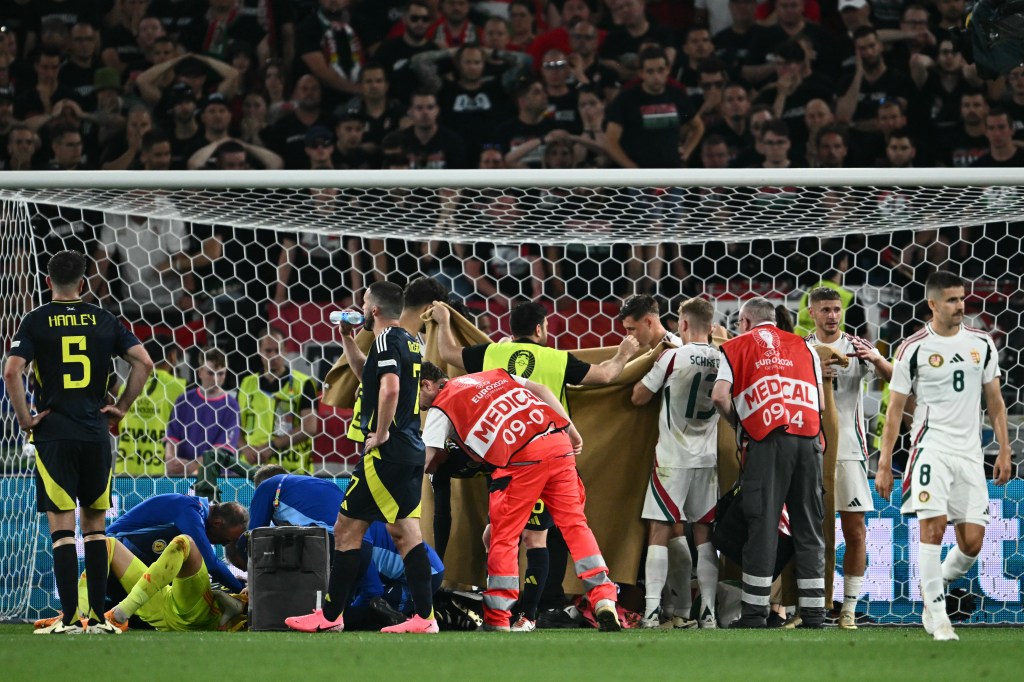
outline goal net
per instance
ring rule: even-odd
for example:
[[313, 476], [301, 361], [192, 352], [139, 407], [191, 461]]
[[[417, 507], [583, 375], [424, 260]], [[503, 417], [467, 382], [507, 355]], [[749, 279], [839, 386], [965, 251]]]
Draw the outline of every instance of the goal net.
[[[360, 302], [363, 288], [381, 278], [403, 285], [422, 275], [441, 282], [470, 321], [496, 341], [508, 333], [507, 308], [519, 299], [541, 300], [549, 309], [550, 344], [565, 351], [616, 345], [624, 332], [616, 317], [625, 296], [647, 292], [657, 299], [670, 330], [680, 301], [696, 294], [713, 300], [721, 323], [734, 329], [741, 301], [759, 294], [790, 310], [804, 334], [808, 320], [798, 317], [801, 295], [822, 279], [831, 279], [855, 295], [844, 325], [888, 354], [927, 319], [923, 282], [934, 269], [950, 269], [966, 278], [968, 323], [991, 333], [998, 347], [1015, 464], [1021, 449], [1024, 378], [1021, 275], [1024, 271], [1024, 173], [949, 169], [814, 171], [472, 171], [25, 173], [0, 178], [0, 316], [5, 352], [22, 315], [45, 299], [44, 265], [55, 252], [69, 247], [85, 252], [90, 262], [88, 296], [121, 317], [179, 381], [152, 382], [139, 400], [139, 418], [120, 427], [112, 517], [155, 493], [192, 493], [196, 478], [165, 462], [164, 436], [170, 407], [184, 382], [191, 386], [208, 347], [224, 351], [228, 372], [223, 386], [242, 400], [245, 377], [261, 373], [280, 353], [291, 376], [309, 376], [317, 392], [342, 350], [327, 313]], [[0, 407], [0, 618], [36, 617], [56, 607], [47, 527], [35, 510], [32, 463], [5, 395]], [[1020, 584], [1024, 568], [1019, 513], [1024, 484], [1015, 478], [1007, 487], [990, 486], [991, 521], [980, 560], [967, 578], [952, 587], [965, 591], [963, 619], [980, 623], [1024, 623]], [[919, 622], [916, 522], [876, 495], [868, 521], [868, 567], [860, 608], [866, 621], [895, 624]], [[291, 469], [342, 480], [356, 463], [358, 446], [346, 438], [352, 410], [296, 396], [273, 400], [269, 421], [243, 415], [242, 430], [254, 446], [300, 427], [294, 411], [309, 408], [316, 416], [315, 433], [305, 446], [270, 453]], [[253, 491], [241, 468], [219, 467], [221, 497], [248, 503]], [[864, 409], [874, 430], [884, 386], [872, 382]], [[837, 588], [841, 588], [844, 544], [837, 519]], [[988, 424], [983, 433], [989, 467], [996, 450]]]

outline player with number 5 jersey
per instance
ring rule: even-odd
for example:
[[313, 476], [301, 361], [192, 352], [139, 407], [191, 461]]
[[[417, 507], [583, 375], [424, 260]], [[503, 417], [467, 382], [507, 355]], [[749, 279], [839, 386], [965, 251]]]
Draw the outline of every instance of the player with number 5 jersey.
[[[85, 549], [88, 599], [94, 613], [105, 613], [107, 555], [104, 513], [110, 508], [113, 455], [107, 423], [120, 421], [142, 390], [154, 365], [137, 338], [111, 314], [80, 299], [85, 284], [86, 260], [80, 252], [63, 251], [53, 255], [47, 266], [47, 284], [53, 291], [53, 300], [26, 315], [11, 345], [4, 369], [4, 381], [22, 431], [31, 434], [36, 447], [35, 473], [38, 510], [46, 513], [53, 543], [54, 576], [64, 616], [36, 632], [42, 634], [70, 634], [81, 631], [120, 634], [111, 625], [92, 620], [84, 627], [71, 624], [77, 613], [78, 558], [75, 545], [75, 509], [81, 507], [80, 523]], [[117, 403], [108, 405], [107, 394], [113, 356], [123, 357], [132, 368]], [[31, 362], [35, 379], [35, 416], [29, 410], [23, 372]]]

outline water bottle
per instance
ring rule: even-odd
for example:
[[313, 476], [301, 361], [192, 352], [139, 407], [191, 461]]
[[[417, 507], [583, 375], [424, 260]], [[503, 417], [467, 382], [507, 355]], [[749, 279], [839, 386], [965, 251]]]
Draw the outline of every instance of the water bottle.
[[344, 323], [353, 326], [358, 326], [364, 324], [364, 316], [361, 312], [352, 310], [344, 310], [342, 311], [332, 311], [329, 315], [329, 319], [332, 324], [337, 325]]

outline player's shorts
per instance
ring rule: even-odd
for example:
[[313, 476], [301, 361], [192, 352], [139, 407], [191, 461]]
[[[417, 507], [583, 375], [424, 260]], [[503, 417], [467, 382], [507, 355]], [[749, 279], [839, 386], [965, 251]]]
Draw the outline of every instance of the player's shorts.
[[868, 482], [866, 463], [862, 460], [839, 460], [836, 464], [836, 473], [834, 498], [835, 510], [839, 512], [866, 512], [874, 510], [872, 494]]
[[683, 521], [709, 523], [714, 517], [709, 515], [716, 507], [719, 494], [717, 467], [693, 468], [667, 467], [654, 467], [652, 471], [645, 498], [642, 514], [642, 519], [671, 523], [675, 523]]
[[546, 506], [543, 500], [538, 499], [530, 515], [524, 530], [535, 531], [547, 531], [554, 527], [554, 522], [550, 512], [547, 511]]
[[925, 519], [944, 515], [954, 524], [966, 522], [985, 526], [989, 521], [989, 500], [987, 483], [983, 463], [960, 456], [930, 449], [921, 449], [911, 459], [904, 481], [901, 513], [914, 514]]
[[424, 466], [383, 460], [379, 450], [375, 448], [365, 454], [353, 473], [340, 508], [340, 513], [349, 517], [370, 522], [377, 521], [391, 523], [404, 518], [419, 518], [421, 514], [421, 497]]
[[58, 440], [36, 443], [35, 472], [38, 512], [72, 511], [79, 505], [97, 510], [108, 510], [111, 505], [111, 482], [113, 459], [110, 439], [99, 441]]

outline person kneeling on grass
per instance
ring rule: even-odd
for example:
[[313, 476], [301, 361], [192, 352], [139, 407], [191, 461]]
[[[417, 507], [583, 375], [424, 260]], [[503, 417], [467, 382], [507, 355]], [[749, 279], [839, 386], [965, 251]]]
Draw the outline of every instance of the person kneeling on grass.
[[[129, 595], [105, 614], [106, 620], [114, 626], [117, 634], [127, 631], [129, 619], [134, 615], [159, 631], [190, 631], [235, 630], [244, 625], [246, 606], [242, 599], [211, 587], [209, 573], [195, 542], [188, 535], [177, 535], [156, 561], [148, 567], [115, 538], [107, 538], [109, 570]], [[83, 620], [97, 617], [90, 610], [85, 588], [86, 578], [83, 572], [79, 585], [79, 617]], [[46, 628], [58, 616], [35, 622], [36, 628]]]

